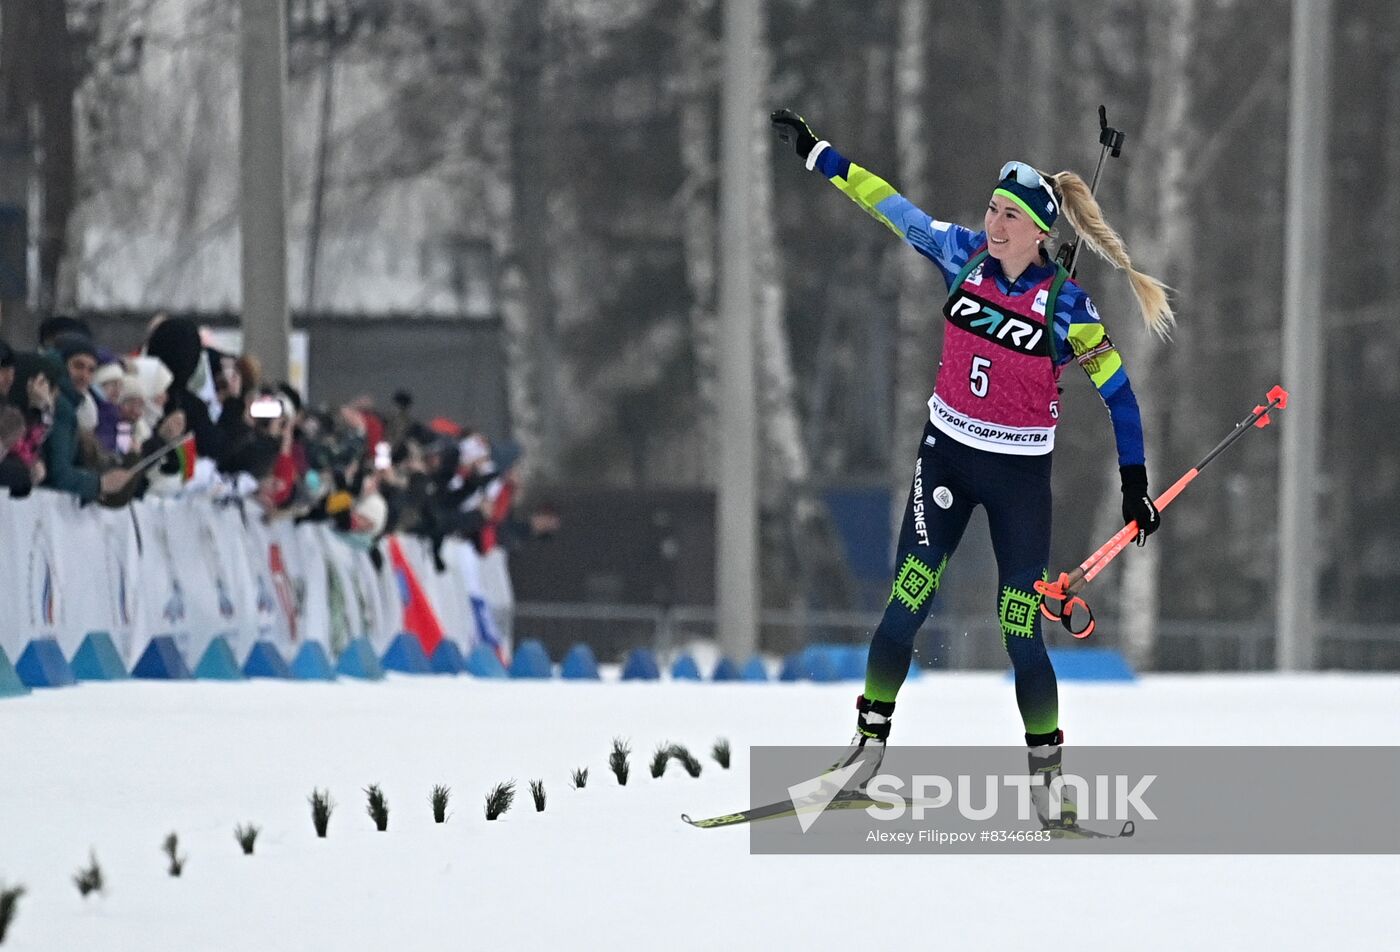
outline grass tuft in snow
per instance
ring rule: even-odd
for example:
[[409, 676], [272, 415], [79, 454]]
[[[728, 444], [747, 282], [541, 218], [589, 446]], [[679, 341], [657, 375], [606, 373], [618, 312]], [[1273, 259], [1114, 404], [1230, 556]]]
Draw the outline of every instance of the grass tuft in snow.
[[313, 793], [308, 799], [312, 809], [313, 826], [319, 838], [326, 838], [329, 820], [335, 806], [328, 790], [321, 790], [313, 788]]
[[630, 772], [629, 758], [631, 751], [627, 741], [622, 738], [618, 737], [613, 740], [612, 748], [609, 758], [609, 767], [617, 778], [619, 785], [626, 785]]
[[363, 790], [367, 797], [367, 813], [374, 821], [378, 831], [383, 832], [387, 830], [389, 818], [389, 806], [382, 790], [377, 784], [372, 784]]
[[490, 791], [485, 800], [485, 816], [488, 821], [493, 821], [509, 810], [513, 803], [515, 794], [515, 783], [513, 780], [499, 784]]
[[650, 773], [653, 778], [659, 778], [663, 776], [668, 762], [670, 758], [670, 742], [659, 745], [653, 754], [650, 764]]
[[165, 839], [162, 844], [161, 850], [167, 856], [169, 864], [167, 873], [172, 877], [180, 878], [188, 856], [180, 856], [178, 850], [178, 835], [172, 831]]
[[712, 756], [722, 769], [729, 769], [731, 757], [731, 748], [728, 740], [724, 738], [719, 738], [715, 742], [712, 748]]
[[260, 832], [260, 828], [251, 823], [235, 826], [234, 835], [242, 850], [244, 855], [253, 855], [256, 839]]
[[680, 761], [691, 777], [695, 778], [700, 775], [702, 768], [701, 762], [691, 754], [685, 746], [673, 743], [669, 748], [669, 756]]
[[101, 893], [104, 889], [104, 880], [101, 868], [95, 856], [95, 852], [91, 852], [88, 866], [80, 868], [73, 876], [73, 880], [81, 895], [85, 897], [94, 892]]
[[537, 812], [544, 812], [546, 801], [546, 795], [544, 787], [543, 780], [532, 780], [530, 783], [530, 790], [535, 806]]
[[19, 899], [25, 894], [25, 888], [21, 885], [6, 887], [0, 882], [0, 944], [4, 941], [7, 931], [14, 920], [17, 910]]
[[447, 818], [447, 809], [451, 793], [450, 788], [444, 785], [435, 785], [432, 789], [430, 795], [430, 802], [432, 806], [434, 821], [440, 824], [445, 822]]
[[589, 771], [587, 767], [577, 768], [572, 771], [572, 786], [576, 789], [582, 789], [586, 786]]

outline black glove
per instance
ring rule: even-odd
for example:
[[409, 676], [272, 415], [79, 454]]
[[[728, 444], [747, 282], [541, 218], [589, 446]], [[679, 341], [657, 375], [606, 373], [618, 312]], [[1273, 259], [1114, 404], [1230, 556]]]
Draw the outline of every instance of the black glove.
[[784, 108], [771, 113], [770, 120], [780, 140], [785, 143], [792, 143], [799, 158], [806, 160], [817, 143], [817, 139], [803, 119], [791, 110]]
[[1143, 547], [1147, 538], [1160, 527], [1160, 514], [1148, 495], [1148, 485], [1145, 466], [1140, 464], [1120, 466], [1121, 485], [1123, 497], [1122, 512], [1125, 524], [1136, 521], [1138, 528], [1136, 544]]

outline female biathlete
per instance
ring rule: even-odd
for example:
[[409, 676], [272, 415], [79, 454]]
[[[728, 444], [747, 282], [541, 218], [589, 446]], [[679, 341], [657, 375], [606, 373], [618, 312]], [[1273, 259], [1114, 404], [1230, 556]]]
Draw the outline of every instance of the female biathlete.
[[1121, 238], [1106, 222], [1086, 182], [1070, 171], [1047, 176], [1019, 160], [1005, 163], [988, 203], [981, 232], [933, 219], [880, 178], [847, 159], [789, 109], [770, 116], [779, 138], [794, 145], [798, 157], [935, 264], [947, 283], [943, 348], [899, 537], [893, 591], [870, 646], [864, 693], [859, 697], [857, 731], [847, 763], [863, 755], [866, 779], [879, 768], [898, 692], [910, 667], [913, 643], [975, 506], [985, 506], [999, 574], [998, 615], [1003, 643], [1014, 669], [1016, 698], [1025, 729], [1037, 809], [1045, 826], [1075, 826], [1074, 807], [1066, 802], [1058, 820], [1047, 814], [1045, 790], [1060, 770], [1061, 744], [1056, 678], [1042, 639], [1036, 580], [1046, 578], [1051, 528], [1051, 458], [1058, 415], [1058, 380], [1063, 367], [1074, 359], [1086, 370], [1108, 408], [1117, 446], [1125, 523], [1137, 520], [1139, 546], [1161, 525], [1149, 496], [1140, 413], [1122, 362], [1087, 294], [1043, 247], [1061, 210], [1088, 248], [1127, 273], [1147, 326], [1163, 334], [1175, 323], [1163, 283], [1133, 269]]

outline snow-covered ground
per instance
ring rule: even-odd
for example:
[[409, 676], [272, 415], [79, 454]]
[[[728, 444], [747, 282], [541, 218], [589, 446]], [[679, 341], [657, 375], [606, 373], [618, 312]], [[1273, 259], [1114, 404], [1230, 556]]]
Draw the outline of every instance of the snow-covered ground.
[[[392, 676], [386, 683], [94, 683], [0, 702], [0, 880], [28, 887], [4, 950], [189, 950], [652, 949], [974, 948], [1289, 949], [1395, 947], [1394, 901], [1400, 858], [1328, 856], [750, 856], [745, 828], [701, 830], [680, 823], [678, 814], [723, 814], [748, 803], [747, 744], [835, 744], [849, 736], [856, 685], [510, 682]], [[1151, 676], [1132, 686], [1061, 684], [1064, 725], [1079, 744], [1393, 744], [1400, 721], [1400, 677], [1359, 675], [1296, 676]], [[1020, 729], [1010, 685], [996, 674], [927, 675], [902, 692], [896, 737], [906, 743], [1016, 743]], [[651, 780], [645, 763], [657, 743], [684, 742], [706, 762], [699, 780], [672, 766], [661, 780]], [[338, 804], [327, 841], [314, 838], [306, 800], [313, 787], [328, 787]], [[83, 901], [69, 879], [94, 849], [108, 879], [107, 894]], [[480, 806], [490, 785], [514, 777], [522, 788], [512, 812], [486, 823]], [[633, 780], [621, 789], [605, 767], [610, 740], [619, 733], [632, 739]], [[379, 834], [365, 814], [362, 787], [380, 783], [391, 805], [390, 830]], [[176, 830], [189, 863], [181, 879], [167, 878], [159, 843]], [[432, 823], [427, 793], [438, 782], [453, 788], [452, 816], [443, 827]], [[246, 820], [263, 826], [255, 857], [241, 856], [231, 830]], [[707, 753], [719, 735], [735, 744], [734, 768], [721, 771]], [[548, 808], [536, 815], [525, 787], [535, 777], [546, 781]], [[587, 789], [570, 789], [569, 770], [589, 766]]]

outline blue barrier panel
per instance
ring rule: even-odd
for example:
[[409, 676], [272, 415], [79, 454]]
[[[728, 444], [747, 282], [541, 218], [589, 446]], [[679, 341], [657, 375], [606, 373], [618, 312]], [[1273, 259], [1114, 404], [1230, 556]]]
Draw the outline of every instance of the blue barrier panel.
[[250, 678], [263, 678], [292, 679], [291, 669], [274, 644], [262, 640], [255, 642], [243, 666], [243, 674]]
[[504, 678], [508, 676], [505, 668], [494, 651], [486, 643], [478, 643], [470, 651], [465, 661], [464, 666], [467, 673], [480, 678]]
[[587, 644], [579, 643], [572, 646], [561, 663], [561, 678], [575, 680], [599, 680], [600, 676], [596, 658], [592, 650]]
[[443, 638], [435, 649], [430, 659], [431, 670], [435, 673], [456, 675], [462, 673], [465, 669], [465, 663], [459, 646], [453, 639]]
[[815, 643], [807, 646], [800, 654], [800, 665], [804, 676], [816, 681], [864, 680], [869, 646], [820, 643]]
[[673, 663], [670, 674], [673, 680], [681, 680], [702, 681], [702, 676], [695, 660], [690, 654], [680, 654]]
[[361, 637], [350, 642], [337, 660], [336, 670], [338, 674], [368, 680], [376, 680], [384, 678], [384, 671], [367, 637]]
[[21, 681], [4, 650], [0, 647], [0, 698], [27, 695], [31, 689]]
[[831, 651], [822, 646], [809, 646], [798, 655], [798, 666], [802, 678], [819, 683], [830, 683], [840, 680], [840, 674]]
[[801, 652], [794, 652], [784, 658], [779, 677], [779, 682], [793, 682], [803, 680], [804, 675]]
[[839, 646], [833, 649], [835, 664], [840, 680], [864, 680], [868, 653], [868, 646]]
[[25, 648], [15, 663], [15, 669], [21, 681], [31, 688], [61, 687], [76, 684], [72, 669], [55, 639], [51, 638], [33, 639]]
[[193, 677], [172, 636], [162, 635], [152, 638], [131, 671], [132, 678], [142, 679], [175, 680], [191, 679]]
[[225, 636], [216, 636], [209, 644], [195, 667], [194, 676], [199, 679], [206, 680], [237, 681], [245, 679], [245, 674], [240, 668]]
[[747, 660], [740, 673], [740, 680], [748, 682], [767, 682], [769, 678], [766, 666], [761, 657], [755, 656]]
[[75, 678], [80, 681], [99, 681], [122, 680], [130, 677], [113, 642], [109, 633], [104, 631], [94, 631], [88, 633], [71, 660], [71, 665]]
[[407, 632], [401, 632], [395, 637], [382, 657], [381, 662], [384, 669], [411, 674], [432, 674], [432, 668], [417, 636]]
[[625, 658], [621, 674], [621, 680], [642, 680], [651, 681], [660, 679], [659, 666], [654, 652], [650, 648], [638, 647], [631, 650]]
[[310, 641], [304, 642], [290, 665], [293, 678], [301, 680], [315, 680], [334, 681], [336, 677], [324, 645], [319, 642]]
[[1049, 655], [1058, 680], [1133, 682], [1136, 675], [1122, 654], [1117, 650], [1104, 648], [1051, 649]]
[[[1048, 653], [1058, 681], [1134, 682], [1137, 677], [1124, 657], [1117, 650], [1104, 648], [1085, 648], [1071, 649], [1051, 648]], [[1014, 670], [1007, 670], [1006, 680], [1014, 680]]]
[[712, 680], [717, 682], [724, 681], [735, 681], [739, 679], [739, 669], [736, 663], [730, 658], [726, 657], [722, 657], [718, 662], [712, 675]]
[[529, 639], [518, 646], [509, 669], [510, 678], [539, 679], [547, 679], [553, 677], [553, 665], [543, 646], [538, 640]]

